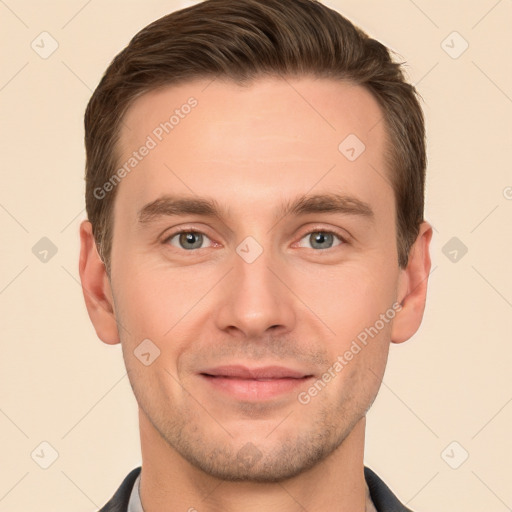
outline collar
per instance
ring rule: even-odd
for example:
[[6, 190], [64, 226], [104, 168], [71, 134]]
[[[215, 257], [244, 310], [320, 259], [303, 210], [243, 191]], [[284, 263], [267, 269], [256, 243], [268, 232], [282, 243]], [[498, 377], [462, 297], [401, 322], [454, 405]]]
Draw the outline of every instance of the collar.
[[[129, 500], [127, 512], [144, 512], [141, 501], [140, 496], [140, 471], [133, 485]], [[375, 506], [371, 496], [369, 487], [367, 482], [365, 486], [366, 494], [366, 501], [365, 512], [378, 512]]]

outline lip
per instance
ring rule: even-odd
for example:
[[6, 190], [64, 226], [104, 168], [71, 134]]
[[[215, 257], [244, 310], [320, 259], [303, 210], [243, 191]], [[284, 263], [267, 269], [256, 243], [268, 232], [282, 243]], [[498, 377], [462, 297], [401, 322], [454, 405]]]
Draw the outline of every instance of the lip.
[[289, 368], [278, 366], [255, 367], [251, 368], [240, 365], [230, 365], [206, 369], [198, 373], [201, 378], [216, 390], [240, 400], [259, 401], [268, 399], [291, 392], [311, 379], [313, 375]]
[[275, 366], [255, 367], [251, 368], [241, 365], [227, 365], [206, 369], [200, 372], [202, 374], [206, 374], [211, 376], [237, 378], [238, 379], [275, 379], [292, 378], [299, 379], [308, 375], [306, 373], [289, 368], [280, 366]]

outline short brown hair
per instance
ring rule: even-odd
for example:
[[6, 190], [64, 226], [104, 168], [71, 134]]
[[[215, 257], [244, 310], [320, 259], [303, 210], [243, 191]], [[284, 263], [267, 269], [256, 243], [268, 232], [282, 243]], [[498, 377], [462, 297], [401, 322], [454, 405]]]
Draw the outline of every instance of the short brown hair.
[[201, 3], [166, 15], [142, 29], [112, 61], [90, 99], [85, 114], [86, 178], [86, 208], [98, 249], [109, 275], [113, 225], [112, 212], [116, 189], [100, 199], [95, 192], [114, 175], [119, 160], [117, 145], [124, 113], [137, 96], [161, 86], [176, 84], [195, 79], [221, 77], [240, 83], [247, 83], [260, 76], [310, 76], [339, 79], [363, 86], [373, 94], [382, 109], [389, 142], [386, 156], [396, 204], [398, 264], [402, 267], [407, 265], [409, 251], [417, 236], [423, 218], [426, 157], [424, 120], [416, 89], [406, 81], [400, 63], [392, 60], [390, 51], [383, 44], [371, 38], [339, 13], [314, 0], [207, 0]]

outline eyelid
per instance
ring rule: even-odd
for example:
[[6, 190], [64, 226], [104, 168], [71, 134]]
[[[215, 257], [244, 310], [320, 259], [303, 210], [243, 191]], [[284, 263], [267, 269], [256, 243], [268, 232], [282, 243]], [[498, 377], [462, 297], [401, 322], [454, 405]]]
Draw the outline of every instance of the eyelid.
[[307, 234], [314, 232], [323, 232], [332, 233], [336, 235], [341, 239], [346, 242], [350, 241], [352, 237], [347, 230], [320, 222], [321, 223], [308, 223], [303, 229], [303, 234], [300, 236], [302, 237]]

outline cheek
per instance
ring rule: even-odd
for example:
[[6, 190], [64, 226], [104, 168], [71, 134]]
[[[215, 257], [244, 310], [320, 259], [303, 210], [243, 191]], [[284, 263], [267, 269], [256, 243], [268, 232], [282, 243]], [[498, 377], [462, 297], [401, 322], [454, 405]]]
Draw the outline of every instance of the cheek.
[[152, 281], [139, 272], [137, 275], [125, 278], [121, 286], [117, 288], [116, 293], [118, 309], [116, 316], [123, 324], [132, 339], [139, 338], [159, 338], [168, 329], [172, 326], [172, 317], [173, 305], [170, 301], [172, 294], [163, 296]]
[[[386, 273], [379, 270], [379, 265], [359, 262], [354, 262], [328, 268], [320, 268], [313, 273], [305, 273], [298, 276], [293, 288], [315, 316], [319, 318], [327, 329], [335, 338], [341, 344], [351, 341], [367, 328], [373, 326], [379, 319], [381, 314], [385, 314], [394, 304], [397, 275], [388, 269]], [[387, 322], [385, 328], [380, 329], [387, 335], [388, 326]]]
[[[124, 262], [116, 270], [116, 284], [114, 288], [116, 309], [116, 316], [125, 328], [121, 333], [122, 340], [132, 346], [147, 338], [155, 342], [161, 351], [172, 349], [178, 353], [181, 349], [179, 340], [187, 338], [182, 334], [199, 327], [194, 323], [199, 315], [203, 316], [206, 302], [202, 300], [214, 287], [218, 279], [218, 274], [211, 269], [200, 273], [192, 267], [171, 268], [165, 262], [151, 265], [133, 258], [129, 264]], [[172, 338], [172, 344], [168, 343]]]

